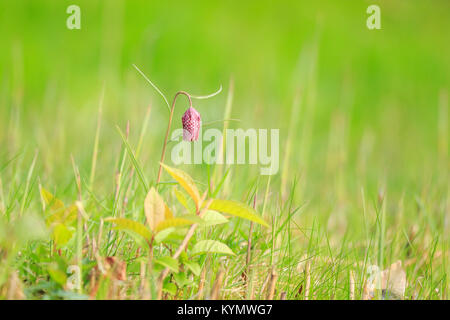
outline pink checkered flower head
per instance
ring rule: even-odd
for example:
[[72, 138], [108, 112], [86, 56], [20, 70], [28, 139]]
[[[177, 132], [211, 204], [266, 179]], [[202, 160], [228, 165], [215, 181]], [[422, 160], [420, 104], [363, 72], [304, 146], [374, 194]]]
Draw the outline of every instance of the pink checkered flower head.
[[200, 114], [197, 110], [192, 107], [189, 107], [182, 117], [183, 133], [183, 140], [188, 141], [194, 141], [198, 140], [200, 128], [201, 126], [201, 118]]

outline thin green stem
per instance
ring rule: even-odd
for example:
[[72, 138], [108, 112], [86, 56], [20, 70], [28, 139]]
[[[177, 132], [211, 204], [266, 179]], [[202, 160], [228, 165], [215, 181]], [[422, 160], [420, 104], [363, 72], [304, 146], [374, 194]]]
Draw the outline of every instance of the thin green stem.
[[177, 92], [173, 100], [171, 110], [170, 108], [170, 113], [168, 125], [164, 141], [162, 152], [159, 169], [156, 184], [159, 184], [162, 172], [162, 165], [164, 161], [166, 149], [167, 144], [170, 131], [173, 118], [174, 110], [176, 101], [179, 95], [186, 95], [188, 98], [190, 107], [192, 107], [192, 102], [191, 97], [187, 92], [183, 91], [178, 91], [180, 92]]

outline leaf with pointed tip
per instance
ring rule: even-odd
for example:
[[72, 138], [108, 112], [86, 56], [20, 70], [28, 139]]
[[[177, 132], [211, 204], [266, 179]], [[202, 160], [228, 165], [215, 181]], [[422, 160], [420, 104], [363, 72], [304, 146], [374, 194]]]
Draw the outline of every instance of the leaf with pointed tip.
[[148, 225], [153, 232], [156, 232], [156, 228], [159, 223], [165, 220], [166, 212], [168, 208], [164, 202], [163, 198], [159, 194], [153, 186], [148, 193], [145, 199], [144, 206], [145, 213]]
[[173, 188], [175, 196], [177, 199], [182, 205], [182, 206], [190, 212], [194, 212], [196, 210], [192, 209], [192, 202], [190, 206], [189, 203], [185, 196], [182, 192], [178, 190], [179, 189], [175, 187]]
[[109, 217], [111, 218], [106, 218], [105, 221], [113, 223], [117, 226], [114, 228], [119, 229], [131, 231], [141, 236], [147, 240], [148, 240], [149, 242], [152, 237], [152, 233], [150, 231], [146, 226], [139, 222], [124, 218], [117, 218]]
[[162, 230], [155, 235], [154, 239], [155, 243], [160, 243], [166, 240], [166, 237], [167, 239], [174, 230], [175, 232], [175, 228], [169, 228]]
[[264, 226], [269, 227], [268, 223], [262, 219], [256, 211], [252, 208], [243, 203], [237, 201], [227, 200], [221, 200], [215, 199], [210, 203], [209, 209], [218, 211], [235, 216], [249, 220], [255, 222]]
[[221, 242], [213, 240], [203, 240], [195, 244], [192, 250], [192, 255], [202, 254], [207, 253], [213, 253], [222, 254], [235, 255], [231, 249], [225, 244]]
[[223, 224], [228, 222], [228, 219], [220, 213], [216, 211], [212, 210], [208, 210], [202, 215], [203, 223], [200, 225], [203, 227], [213, 226], [216, 225]]
[[201, 272], [201, 268], [199, 264], [195, 262], [191, 261], [185, 261], [184, 264], [194, 275], [199, 276]]
[[173, 168], [161, 163], [162, 167], [182, 186], [194, 201], [197, 209], [199, 208], [200, 202], [200, 195], [198, 190], [192, 178], [185, 172], [179, 169]]
[[168, 256], [165, 256], [155, 260], [154, 262], [168, 268], [174, 272], [177, 273], [179, 272], [179, 265], [178, 260]]

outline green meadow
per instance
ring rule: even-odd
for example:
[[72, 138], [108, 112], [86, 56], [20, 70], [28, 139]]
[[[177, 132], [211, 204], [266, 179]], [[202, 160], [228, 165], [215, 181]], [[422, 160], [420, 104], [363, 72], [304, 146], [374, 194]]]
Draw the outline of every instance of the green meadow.
[[[442, 0], [422, 1], [187, 1], [5, 0], [0, 2], [0, 299], [389, 299], [449, 299], [450, 267], [450, 177], [449, 172], [450, 2]], [[279, 129], [279, 172], [273, 176], [260, 175], [260, 165], [173, 164], [170, 151], [176, 143], [169, 138], [160, 180], [158, 173], [173, 98], [179, 90], [191, 94], [194, 108], [201, 114], [203, 128]], [[182, 95], [176, 101], [170, 133], [182, 127], [181, 118], [190, 104]], [[366, 8], [374, 3], [380, 7], [381, 29], [368, 30]], [[68, 5], [79, 5], [81, 29], [67, 29]], [[164, 99], [133, 65], [137, 67], [163, 93]], [[207, 100], [194, 98], [218, 92]]]

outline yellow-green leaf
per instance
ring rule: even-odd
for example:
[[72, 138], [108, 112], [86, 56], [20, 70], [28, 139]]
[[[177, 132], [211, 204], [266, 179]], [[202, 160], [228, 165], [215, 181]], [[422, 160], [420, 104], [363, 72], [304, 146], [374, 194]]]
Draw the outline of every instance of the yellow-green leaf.
[[200, 195], [198, 190], [192, 178], [185, 172], [179, 169], [173, 168], [163, 164], [161, 164], [166, 171], [182, 186], [194, 201], [196, 205], [197, 210], [198, 209], [200, 204]]
[[192, 250], [192, 255], [207, 253], [215, 253], [222, 254], [235, 255], [231, 249], [225, 244], [221, 242], [213, 240], [203, 240], [195, 244]]
[[111, 218], [113, 217], [105, 219], [105, 221], [110, 222], [115, 224], [115, 228], [117, 229], [121, 229], [131, 231], [141, 236], [147, 240], [151, 240], [152, 234], [148, 228], [146, 226], [139, 222], [124, 218]]
[[78, 208], [77, 207], [75, 204], [73, 204], [66, 208], [65, 213], [63, 218], [63, 222], [66, 224], [69, 224], [77, 219]]
[[183, 206], [185, 208], [189, 211], [191, 211], [190, 210], [187, 199], [186, 198], [183, 193], [179, 191], [176, 187], [173, 188], [175, 195], [175, 196], [177, 199]]
[[59, 209], [53, 212], [49, 215], [46, 217], [45, 221], [48, 227], [55, 223], [61, 223], [62, 220], [64, 220], [65, 210], [66, 212], [65, 208], [61, 208], [63, 209]]
[[195, 223], [201, 224], [205, 222], [204, 221], [201, 217], [194, 214], [185, 214], [187, 215], [183, 215], [182, 218], [189, 220]]
[[62, 223], [68, 225], [76, 220], [77, 214], [77, 208], [74, 204], [66, 208], [63, 202], [57, 198], [47, 190], [41, 187], [41, 194], [43, 199], [45, 203], [50, 209], [50, 215], [46, 218], [46, 222], [48, 226], [57, 223]]
[[210, 226], [227, 223], [228, 219], [218, 212], [213, 210], [207, 210], [203, 215], [202, 217], [203, 221], [202, 225], [203, 227]]
[[51, 193], [45, 189], [43, 188], [41, 188], [41, 192], [42, 198], [43, 198], [46, 205], [49, 206], [52, 211], [60, 209], [62, 209], [65, 207], [63, 202], [57, 198]]
[[209, 209], [218, 211], [235, 216], [249, 220], [255, 222], [264, 226], [269, 227], [268, 223], [262, 219], [256, 211], [252, 208], [243, 203], [237, 201], [227, 200], [213, 200], [210, 205]]
[[144, 206], [145, 213], [148, 225], [152, 231], [156, 232], [156, 226], [158, 226], [160, 222], [164, 221], [166, 214], [166, 207], [168, 211], [168, 208], [163, 199], [159, 194], [153, 186], [148, 193], [145, 199]]
[[77, 209], [76, 205], [72, 205], [68, 208], [62, 208], [57, 210], [49, 216], [46, 218], [47, 225], [51, 225], [54, 223], [63, 223], [67, 225], [68, 225], [75, 221], [77, 217]]
[[61, 223], [58, 223], [53, 227], [52, 236], [57, 246], [62, 246], [66, 244], [72, 237], [73, 233], [73, 231], [68, 228], [68, 227]]
[[195, 223], [194, 221], [182, 218], [171, 218], [160, 222], [156, 227], [155, 233], [156, 231], [156, 233], [168, 228], [175, 227], [180, 227], [194, 224]]

